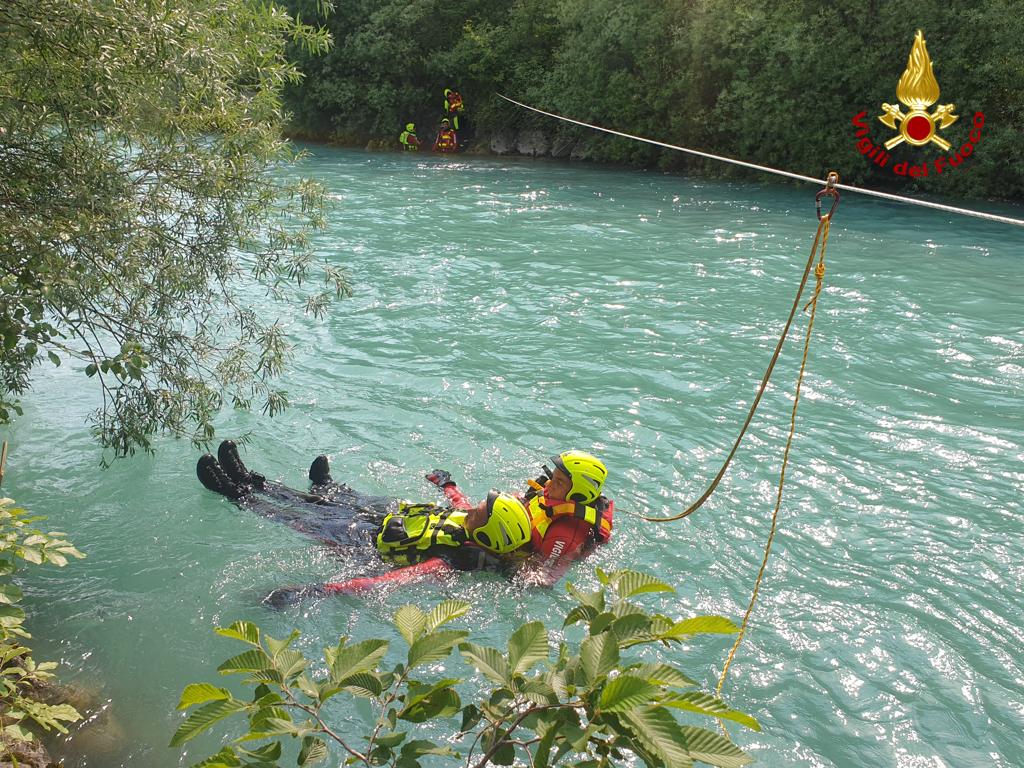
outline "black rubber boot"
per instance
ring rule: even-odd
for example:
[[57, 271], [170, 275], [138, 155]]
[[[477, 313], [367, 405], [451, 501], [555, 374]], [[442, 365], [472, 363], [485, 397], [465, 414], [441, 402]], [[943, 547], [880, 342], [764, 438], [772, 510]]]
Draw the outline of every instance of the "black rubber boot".
[[249, 488], [234, 482], [229, 478], [215, 458], [209, 454], [205, 454], [199, 459], [196, 469], [197, 475], [201, 483], [208, 489], [232, 499], [240, 499], [249, 492]]
[[237, 483], [252, 486], [259, 489], [264, 487], [265, 477], [258, 473], [249, 471], [244, 464], [239, 455], [237, 445], [232, 440], [223, 440], [218, 449], [218, 457], [220, 465], [230, 478]]
[[308, 475], [313, 486], [327, 485], [333, 482], [329, 469], [329, 461], [327, 455], [320, 455], [315, 458], [310, 467]]

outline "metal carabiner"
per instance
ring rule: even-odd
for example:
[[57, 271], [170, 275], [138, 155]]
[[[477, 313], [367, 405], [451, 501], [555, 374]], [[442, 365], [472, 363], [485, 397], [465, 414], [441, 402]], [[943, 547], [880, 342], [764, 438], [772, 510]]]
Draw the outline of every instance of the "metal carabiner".
[[817, 194], [815, 200], [817, 217], [820, 222], [823, 218], [821, 199], [826, 196], [830, 196], [833, 198], [831, 206], [825, 216], [831, 218], [837, 207], [840, 199], [840, 195], [836, 185], [839, 180], [838, 172], [830, 171], [827, 176], [826, 187]]

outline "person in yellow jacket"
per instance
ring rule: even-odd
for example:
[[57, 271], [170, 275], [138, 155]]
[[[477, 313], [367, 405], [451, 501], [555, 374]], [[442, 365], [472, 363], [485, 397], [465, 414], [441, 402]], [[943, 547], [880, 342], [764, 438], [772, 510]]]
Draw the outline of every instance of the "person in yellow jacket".
[[[541, 475], [535, 480], [528, 480], [528, 489], [521, 497], [530, 519], [531, 531], [530, 542], [523, 548], [532, 554], [516, 573], [516, 582], [532, 586], [551, 587], [563, 576], [573, 562], [589, 555], [597, 546], [609, 542], [612, 531], [614, 502], [601, 494], [608, 471], [600, 459], [584, 451], [570, 450], [551, 458], [553, 469], [543, 466]], [[468, 511], [467, 522], [476, 523], [485, 513], [485, 501], [473, 506], [445, 470], [435, 470], [426, 477], [442, 490], [454, 508]]]
[[416, 152], [419, 148], [419, 143], [415, 131], [415, 124], [410, 122], [405, 126], [405, 130], [400, 134], [399, 141], [405, 151]]

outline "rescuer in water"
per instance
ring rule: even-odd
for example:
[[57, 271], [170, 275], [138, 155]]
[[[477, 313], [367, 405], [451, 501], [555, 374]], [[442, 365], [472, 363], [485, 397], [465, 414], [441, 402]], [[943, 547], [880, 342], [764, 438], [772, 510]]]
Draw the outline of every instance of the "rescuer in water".
[[554, 470], [546, 468], [520, 498], [492, 491], [485, 500], [473, 506], [444, 470], [432, 471], [426, 478], [443, 490], [451, 506], [447, 507], [427, 503], [416, 504], [361, 493], [331, 478], [326, 455], [317, 457], [309, 468], [311, 490], [307, 493], [275, 483], [245, 467], [233, 441], [222, 441], [218, 451], [219, 461], [207, 453], [197, 463], [197, 475], [205, 487], [233, 499], [239, 506], [286, 524], [329, 545], [348, 550], [375, 551], [384, 562], [400, 567], [381, 575], [307, 587], [278, 590], [269, 598], [272, 603], [290, 602], [301, 596], [367, 592], [388, 584], [406, 584], [453, 570], [488, 570], [502, 573], [525, 585], [552, 586], [575, 560], [583, 558], [611, 537], [613, 502], [600, 495], [607, 472], [601, 460], [579, 451], [567, 451], [553, 458]]

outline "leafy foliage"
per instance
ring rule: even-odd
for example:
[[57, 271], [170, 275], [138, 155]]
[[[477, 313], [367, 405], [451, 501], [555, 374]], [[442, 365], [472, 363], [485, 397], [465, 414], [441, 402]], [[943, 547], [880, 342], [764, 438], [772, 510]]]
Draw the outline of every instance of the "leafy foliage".
[[[251, 647], [220, 665], [221, 674], [238, 674], [255, 690], [251, 701], [239, 699], [225, 689], [205, 683], [187, 685], [178, 708], [191, 710], [170, 743], [179, 746], [231, 716], [246, 716], [250, 729], [199, 766], [277, 766], [282, 753], [281, 735], [300, 740], [299, 766], [327, 759], [331, 743], [348, 755], [347, 763], [414, 768], [427, 756], [451, 757], [475, 767], [528, 763], [539, 768], [570, 761], [577, 765], [605, 768], [626, 762], [631, 754], [652, 768], [675, 768], [704, 763], [725, 768], [738, 768], [751, 760], [727, 738], [707, 729], [678, 722], [676, 711], [732, 721], [759, 731], [757, 721], [709, 694], [691, 690], [696, 684], [671, 664], [625, 658], [623, 654], [634, 645], [674, 646], [684, 637], [709, 632], [737, 631], [737, 627], [721, 617], [700, 617], [679, 621], [647, 612], [630, 597], [673, 588], [648, 575], [632, 571], [597, 572], [603, 588], [588, 594], [567, 586], [578, 602], [566, 617], [566, 625], [584, 623], [586, 634], [577, 650], [564, 641], [557, 643], [541, 622], [525, 623], [512, 634], [504, 650], [468, 642], [466, 630], [439, 628], [469, 612], [469, 603], [448, 599], [427, 612], [409, 604], [398, 609], [393, 622], [408, 648], [403, 662], [389, 668], [383, 661], [389, 649], [387, 641], [374, 639], [352, 643], [345, 637], [324, 652], [323, 664], [315, 665], [287, 647], [298, 634], [283, 642], [261, 634], [254, 625], [242, 622], [218, 631]], [[341, 691], [373, 702], [378, 713], [371, 728], [358, 739], [335, 731], [324, 717], [323, 704]], [[463, 679], [421, 680], [426, 665], [447, 659], [454, 649], [487, 681], [473, 702], [464, 704], [457, 687]], [[447, 745], [411, 736], [410, 724], [460, 716], [461, 727]], [[241, 747], [253, 741], [265, 742], [253, 751]], [[305, 671], [315, 666], [322, 671], [314, 679]]]
[[48, 563], [62, 567], [68, 563], [68, 559], [85, 557], [60, 532], [54, 531], [44, 533], [33, 526], [45, 518], [32, 516], [25, 510], [14, 506], [12, 499], [2, 498], [0, 502], [0, 727], [5, 738], [31, 742], [35, 737], [27, 725], [34, 723], [45, 730], [54, 729], [62, 733], [68, 733], [64, 724], [81, 720], [80, 714], [68, 704], [46, 704], [32, 695], [34, 687], [54, 677], [52, 672], [58, 665], [53, 662], [36, 662], [29, 647], [23, 643], [32, 637], [24, 628], [25, 612], [21, 606], [22, 592], [12, 581], [21, 561], [36, 565]]
[[[300, 23], [272, 3], [243, 0], [183, 0], [171, 3], [140, 0], [6, 0], [0, 6], [0, 376], [0, 424], [21, 411], [17, 398], [28, 389], [32, 369], [46, 358], [54, 365], [75, 358], [103, 392], [103, 404], [91, 419], [97, 436], [116, 455], [150, 448], [150, 436], [163, 429], [201, 443], [213, 436], [211, 419], [223, 402], [275, 412], [287, 405], [287, 394], [271, 387], [290, 349], [280, 324], [237, 299], [240, 280], [256, 278], [278, 296], [307, 281], [314, 269], [308, 234], [324, 222], [322, 189], [308, 182], [284, 182], [273, 169], [298, 157], [281, 136], [283, 87], [301, 76], [284, 55], [289, 41], [311, 55], [324, 52], [331, 41], [327, 31]], [[330, 298], [349, 292], [343, 272], [325, 265], [326, 286], [305, 297], [307, 311], [323, 313]]]

